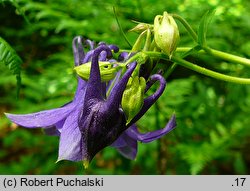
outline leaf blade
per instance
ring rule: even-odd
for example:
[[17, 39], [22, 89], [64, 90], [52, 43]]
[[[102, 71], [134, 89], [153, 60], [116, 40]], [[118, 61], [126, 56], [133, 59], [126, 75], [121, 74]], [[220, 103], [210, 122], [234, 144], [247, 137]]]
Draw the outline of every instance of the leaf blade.
[[17, 88], [17, 96], [19, 95], [21, 84], [21, 65], [23, 61], [22, 60], [18, 55], [14, 49], [1, 37], [0, 38], [0, 63], [1, 63], [8, 67], [12, 74], [16, 76]]
[[208, 10], [202, 17], [200, 24], [198, 28], [198, 44], [203, 47], [207, 46], [206, 45], [206, 38], [208, 26], [210, 23], [214, 15], [216, 10], [214, 9], [210, 9], [212, 10]]

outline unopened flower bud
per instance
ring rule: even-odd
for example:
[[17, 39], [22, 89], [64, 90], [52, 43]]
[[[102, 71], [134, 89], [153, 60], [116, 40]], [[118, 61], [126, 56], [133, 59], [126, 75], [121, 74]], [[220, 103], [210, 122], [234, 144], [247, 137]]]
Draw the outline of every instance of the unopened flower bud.
[[178, 27], [175, 21], [172, 16], [171, 16], [166, 12], [164, 12], [163, 15], [157, 15], [154, 20], [154, 39], [156, 43], [156, 44], [162, 51], [170, 56], [172, 55], [172, 54], [175, 50], [177, 46], [177, 43], [179, 39], [179, 32]]
[[[111, 80], [115, 77], [116, 73], [120, 68], [119, 66], [113, 67], [114, 63], [109, 62], [99, 61], [100, 72], [101, 76], [101, 80], [102, 82], [106, 82]], [[87, 81], [89, 79], [91, 66], [91, 62], [90, 62], [83, 64], [74, 68], [74, 69], [76, 72], [82, 79]]]
[[154, 28], [153, 27], [153, 25], [148, 24], [144, 23], [140, 23], [138, 24], [133, 28], [128, 31], [132, 32], [136, 32], [140, 33], [148, 29]]
[[144, 78], [142, 77], [134, 76], [136, 77], [130, 77], [125, 90], [123, 94], [122, 101], [122, 107], [125, 113], [127, 120], [127, 124], [133, 119], [140, 110], [142, 108], [144, 100], [144, 93], [146, 86], [146, 82]]

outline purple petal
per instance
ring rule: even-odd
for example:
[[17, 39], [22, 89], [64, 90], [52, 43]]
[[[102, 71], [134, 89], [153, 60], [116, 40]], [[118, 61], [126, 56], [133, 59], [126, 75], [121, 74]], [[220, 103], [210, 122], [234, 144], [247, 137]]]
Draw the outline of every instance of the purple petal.
[[[162, 76], [158, 74], [155, 74], [150, 77], [150, 81], [154, 81], [154, 82], [158, 81], [160, 82], [160, 86], [155, 93], [145, 99], [144, 104], [145, 105], [151, 105], [146, 107], [150, 107], [152, 105], [152, 101], [154, 103], [162, 94], [164, 91], [166, 86], [166, 82], [164, 78], [163, 76], [162, 78]], [[147, 86], [146, 90], [147, 90], [154, 84], [150, 84], [150, 87]]]
[[76, 104], [77, 104], [82, 101], [85, 95], [87, 84], [87, 82], [83, 80], [79, 77], [77, 79], [78, 81], [77, 88], [74, 98], [73, 102]]
[[[86, 82], [80, 78], [78, 76], [78, 84], [77, 89], [75, 94], [74, 103], [77, 103], [78, 107], [80, 105], [83, 105], [84, 99], [83, 99], [85, 95], [86, 89]], [[64, 125], [66, 117], [64, 119], [56, 123], [55, 126], [49, 127], [44, 129], [45, 134], [52, 136], [60, 136], [62, 128]]]
[[156, 92], [150, 96], [145, 99], [144, 102], [143, 106], [139, 112], [131, 121], [127, 126], [129, 126], [131, 125], [140, 119], [147, 111], [157, 100], [162, 94], [164, 91], [166, 86], [166, 82], [164, 78], [160, 75], [159, 74], [155, 74], [150, 77], [150, 81], [147, 84], [146, 91], [155, 83], [153, 82], [159, 81], [160, 83], [160, 85]]
[[134, 160], [136, 158], [137, 152], [137, 140], [134, 139], [127, 134], [126, 131], [121, 135], [119, 137], [111, 146], [115, 147], [123, 156], [129, 159]]
[[102, 51], [106, 51], [108, 57], [112, 56], [112, 52], [111, 51], [107, 46], [103, 45], [100, 46], [94, 50], [94, 51], [92, 59], [90, 75], [87, 86], [86, 94], [86, 98], [87, 100], [92, 99], [102, 99], [102, 85], [100, 72], [99, 63], [99, 56]]
[[136, 62], [132, 62], [134, 63], [131, 63], [129, 68], [123, 76], [121, 80], [116, 84], [112, 90], [108, 99], [108, 104], [110, 108], [115, 108], [119, 107], [119, 106], [121, 102], [123, 93], [126, 87], [128, 81], [132, 73], [136, 67], [137, 63]]
[[119, 47], [118, 47], [115, 45], [111, 45], [113, 44], [107, 46], [116, 53], [119, 52]]
[[23, 126], [29, 128], [49, 127], [54, 125], [58, 122], [62, 120], [73, 110], [76, 105], [72, 103], [70, 103], [60, 108], [53, 109], [49, 110], [46, 110], [34, 113], [28, 114], [13, 114], [5, 113], [6, 116], [13, 122], [21, 126]]
[[61, 132], [59, 148], [59, 152], [58, 161], [62, 160], [79, 161], [83, 160], [82, 150], [81, 143], [82, 140], [81, 133], [78, 126], [78, 119], [80, 111], [81, 108], [74, 110], [68, 117], [65, 121], [64, 125]]
[[62, 128], [65, 122], [66, 118], [64, 118], [64, 119], [56, 123], [55, 126], [47, 127], [49, 128], [44, 128], [45, 135], [46, 134], [52, 136], [60, 136]]
[[84, 58], [84, 52], [82, 44], [82, 37], [80, 36], [78, 36], [74, 38], [72, 42], [73, 53], [74, 57], [75, 66], [76, 66], [80, 65], [80, 61]]
[[60, 136], [60, 133], [55, 126], [51, 126], [53, 127], [45, 128], [44, 130], [45, 134], [51, 136]]
[[85, 41], [85, 44], [89, 46], [91, 51], [92, 50], [93, 50], [95, 45], [96, 44], [92, 41], [88, 39]]
[[171, 119], [170, 119], [165, 128], [161, 129], [146, 133], [141, 133], [137, 130], [136, 126], [132, 126], [128, 129], [126, 131], [129, 136], [134, 139], [142, 142], [145, 143], [151, 142], [157, 139], [158, 139], [168, 133], [176, 127], [176, 120], [175, 115], [172, 115]]
[[91, 59], [93, 55], [94, 51], [95, 50], [91, 50], [87, 52], [84, 58], [81, 62], [84, 63], [89, 62]]
[[106, 45], [107, 45], [106, 42], [100, 41], [102, 42], [99, 42], [97, 46]]
[[119, 61], [123, 61], [127, 59], [129, 54], [128, 52], [123, 52], [119, 55], [118, 60]]
[[106, 61], [107, 57], [107, 53], [104, 51], [102, 52], [101, 52], [98, 60], [101, 61]]
[[131, 160], [134, 160], [136, 158], [137, 152], [137, 141], [133, 140], [132, 139], [133, 143], [131, 141], [130, 144], [134, 144], [133, 146], [129, 145], [128, 145], [124, 147], [115, 148], [119, 151], [120, 155], [121, 154], [125, 157]]

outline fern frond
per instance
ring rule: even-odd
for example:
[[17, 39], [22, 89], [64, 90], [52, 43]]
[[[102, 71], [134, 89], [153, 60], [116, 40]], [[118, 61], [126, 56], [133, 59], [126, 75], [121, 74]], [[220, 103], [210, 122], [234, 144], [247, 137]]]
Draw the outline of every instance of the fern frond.
[[4, 39], [0, 37], [0, 62], [1, 64], [5, 64], [13, 74], [14, 75], [16, 76], [17, 84], [17, 95], [19, 95], [19, 93], [21, 85], [21, 69], [22, 59], [18, 56], [16, 52]]

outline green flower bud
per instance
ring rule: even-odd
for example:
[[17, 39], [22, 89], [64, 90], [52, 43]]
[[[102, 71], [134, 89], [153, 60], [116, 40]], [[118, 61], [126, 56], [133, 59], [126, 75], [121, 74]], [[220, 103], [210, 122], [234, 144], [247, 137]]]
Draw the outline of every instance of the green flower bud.
[[125, 90], [123, 94], [122, 101], [122, 107], [125, 113], [127, 120], [127, 124], [131, 121], [140, 110], [142, 108], [144, 99], [144, 93], [146, 86], [146, 82], [144, 78], [142, 77], [134, 76], [136, 77], [130, 77]]
[[[106, 82], [111, 80], [115, 77], [116, 73], [120, 68], [119, 66], [113, 67], [114, 63], [107, 62], [103, 62], [99, 61], [99, 65], [101, 77], [101, 81], [104, 82]], [[83, 64], [74, 68], [74, 69], [79, 76], [84, 80], [88, 80], [90, 75], [91, 63], [92, 62], [88, 62], [88, 63]]]
[[133, 46], [131, 50], [132, 52], [136, 52], [141, 50], [142, 43], [144, 40], [146, 33], [146, 31], [143, 31], [138, 37], [136, 40], [136, 41]]
[[154, 20], [154, 39], [156, 44], [162, 51], [170, 56], [172, 55], [172, 54], [175, 50], [177, 46], [177, 42], [179, 41], [179, 32], [178, 27], [175, 21], [172, 16], [171, 16], [166, 12], [164, 12], [163, 15], [157, 15]]
[[153, 27], [154, 26], [146, 23], [138, 23], [135, 27], [129, 30], [131, 32], [136, 32], [140, 33], [148, 29], [152, 29]]

